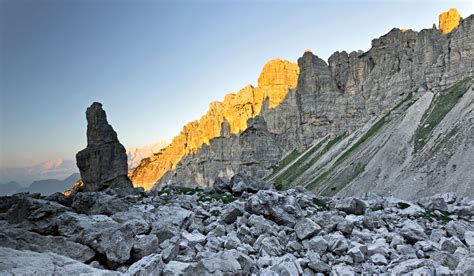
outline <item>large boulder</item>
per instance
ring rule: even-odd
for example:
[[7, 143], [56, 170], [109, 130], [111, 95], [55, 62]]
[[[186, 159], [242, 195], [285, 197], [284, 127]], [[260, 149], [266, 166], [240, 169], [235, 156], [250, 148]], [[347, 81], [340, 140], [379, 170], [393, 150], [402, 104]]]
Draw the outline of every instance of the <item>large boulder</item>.
[[130, 204], [122, 198], [104, 193], [82, 192], [84, 193], [77, 193], [72, 196], [73, 200], [71, 206], [77, 213], [81, 213], [91, 215], [95, 214], [112, 215], [116, 213], [126, 211]]
[[61, 214], [69, 210], [67, 207], [57, 203], [33, 197], [27, 194], [17, 194], [10, 197], [5, 198], [5, 202], [8, 203], [9, 207], [5, 213], [5, 218], [8, 223], [42, 234], [48, 235], [52, 235], [56, 234], [57, 217]]
[[363, 215], [365, 212], [366, 207], [366, 203], [358, 198], [349, 197], [343, 199], [336, 203], [336, 204], [335, 208], [348, 214]]
[[4, 247], [20, 250], [28, 250], [38, 252], [51, 252], [71, 258], [81, 262], [86, 262], [90, 260], [95, 256], [95, 252], [89, 247], [85, 245], [67, 240], [66, 238], [59, 236], [45, 236], [32, 232], [16, 228], [4, 228], [0, 229], [0, 244]]
[[108, 124], [106, 114], [102, 108], [102, 104], [95, 102], [86, 110], [87, 126], [87, 147], [76, 154], [77, 163], [81, 176], [84, 191], [101, 191], [110, 188], [125, 194], [131, 192], [133, 187], [128, 177], [127, 157], [125, 148], [119, 141], [116, 134], [111, 125]]
[[231, 188], [233, 193], [236, 194], [241, 194], [244, 192], [250, 192], [255, 193], [261, 190], [268, 190], [273, 188], [273, 186], [269, 183], [265, 181], [247, 175], [242, 173], [238, 173], [231, 178], [230, 183]]
[[121, 275], [120, 273], [112, 271], [99, 270], [64, 256], [49, 252], [45, 253], [40, 253], [24, 250], [26, 251], [21, 251], [8, 248], [0, 247], [0, 274], [11, 275], [91, 275]]

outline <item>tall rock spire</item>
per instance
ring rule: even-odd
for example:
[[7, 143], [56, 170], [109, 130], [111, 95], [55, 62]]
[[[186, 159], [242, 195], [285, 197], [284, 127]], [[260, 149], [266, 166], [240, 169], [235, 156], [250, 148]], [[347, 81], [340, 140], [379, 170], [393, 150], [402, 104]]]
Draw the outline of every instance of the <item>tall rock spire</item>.
[[76, 154], [76, 159], [83, 183], [83, 191], [101, 191], [110, 188], [122, 192], [127, 193], [131, 192], [132, 185], [128, 177], [127, 157], [125, 148], [119, 141], [116, 133], [107, 121], [106, 113], [102, 108], [102, 104], [95, 102], [86, 110], [86, 116], [88, 124], [87, 129], [87, 147]]

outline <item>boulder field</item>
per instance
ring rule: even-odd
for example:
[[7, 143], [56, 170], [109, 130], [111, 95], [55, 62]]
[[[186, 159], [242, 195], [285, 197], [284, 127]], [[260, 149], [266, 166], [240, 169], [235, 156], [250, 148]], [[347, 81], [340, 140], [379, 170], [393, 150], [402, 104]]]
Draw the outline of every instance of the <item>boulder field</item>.
[[162, 190], [123, 196], [110, 189], [105, 192], [76, 192], [67, 197], [60, 193], [46, 197], [35, 194], [18, 194], [0, 198], [0, 274], [75, 274], [84, 273], [116, 275], [304, 275], [326, 274], [343, 275], [360, 273], [433, 274], [452, 275], [456, 273], [467, 275], [474, 273], [474, 201], [451, 193], [441, 194], [411, 202], [370, 193], [360, 198], [319, 197], [301, 187], [280, 191], [275, 191], [269, 183], [239, 174], [230, 179], [218, 178], [214, 188], [166, 187]]

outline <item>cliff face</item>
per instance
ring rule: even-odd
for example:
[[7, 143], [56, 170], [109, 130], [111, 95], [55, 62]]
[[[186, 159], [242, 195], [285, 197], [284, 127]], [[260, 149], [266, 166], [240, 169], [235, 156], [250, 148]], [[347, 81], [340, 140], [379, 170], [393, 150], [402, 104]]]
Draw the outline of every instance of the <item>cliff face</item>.
[[160, 178], [158, 186], [175, 184], [184, 185], [211, 185], [214, 178], [218, 176], [230, 176], [239, 172], [245, 172], [258, 177], [268, 176], [274, 171], [276, 162], [293, 152], [300, 153], [314, 145], [322, 138], [329, 134], [335, 136], [356, 131], [375, 118], [385, 114], [409, 97], [419, 97], [428, 91], [436, 93], [467, 77], [474, 76], [473, 65], [474, 59], [473, 16], [461, 21], [458, 29], [447, 36], [436, 29], [428, 29], [418, 32], [407, 30], [392, 29], [388, 34], [372, 41], [372, 48], [366, 52], [336, 52], [329, 59], [327, 63], [310, 52], [306, 52], [298, 61], [300, 71], [296, 89], [291, 89], [280, 104], [270, 109], [271, 103], [263, 104], [260, 114], [249, 125], [255, 125], [238, 135], [228, 132], [213, 140], [207, 145], [183, 158], [174, 169]]
[[[144, 160], [129, 174], [135, 186], [139, 186], [149, 189], [155, 184], [157, 180], [167, 172], [175, 169], [176, 165], [183, 157], [194, 153], [206, 145], [210, 143], [211, 139], [221, 136], [221, 134], [237, 134], [247, 129], [247, 121], [261, 113], [263, 103], [267, 100], [271, 108], [278, 106], [285, 98], [288, 91], [296, 86], [299, 72], [299, 68], [296, 64], [286, 61], [277, 59], [269, 62], [265, 65], [258, 80], [258, 87], [247, 86], [238, 92], [226, 95], [223, 102], [214, 102], [209, 105], [209, 110], [200, 120], [189, 123], [185, 126], [179, 135], [175, 137], [170, 145], [151, 157]], [[224, 123], [224, 128], [220, 128]]]
[[455, 8], [451, 8], [449, 11], [441, 13], [439, 16], [439, 28], [443, 34], [447, 34], [458, 27], [461, 20], [461, 16]]

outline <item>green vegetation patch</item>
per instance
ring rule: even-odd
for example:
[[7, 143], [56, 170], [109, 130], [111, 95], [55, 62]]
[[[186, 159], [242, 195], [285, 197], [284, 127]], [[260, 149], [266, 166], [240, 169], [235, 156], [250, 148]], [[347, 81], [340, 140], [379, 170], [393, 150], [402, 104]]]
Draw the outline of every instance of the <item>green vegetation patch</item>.
[[405, 209], [411, 206], [410, 204], [403, 202], [398, 202], [396, 206], [397, 206], [397, 208], [401, 209]]
[[384, 210], [384, 207], [382, 206], [374, 206], [376, 207], [372, 207], [371, 210], [374, 212]]
[[236, 200], [236, 198], [230, 195], [222, 194], [212, 194], [208, 195], [201, 195], [198, 199], [198, 201], [204, 202], [213, 201], [211, 200], [222, 201], [224, 204], [228, 204]]
[[438, 210], [427, 210], [423, 213], [422, 217], [430, 221], [431, 222], [435, 219], [446, 223], [452, 220], [452, 219], [449, 212], [446, 212]]
[[218, 210], [213, 210], [209, 213], [213, 216], [218, 216], [222, 213]]
[[[311, 167], [315, 163], [320, 159], [322, 155], [329, 151], [330, 147], [331, 148], [346, 136], [346, 133], [344, 133], [327, 142], [323, 149], [316, 155], [313, 153], [317, 152], [328, 138], [326, 138], [321, 141], [291, 166], [289, 167], [287, 171], [278, 177], [275, 181], [277, 189], [284, 189], [288, 188], [291, 183], [299, 176]], [[309, 161], [308, 158], [313, 155], [314, 155]]]
[[389, 121], [387, 117], [391, 114], [389, 112], [375, 123], [354, 145], [348, 150], [341, 155], [336, 161], [334, 165], [335, 166], [339, 165], [340, 164], [345, 160], [366, 141], [377, 133], [385, 124], [385, 123]]
[[357, 162], [353, 167], [352, 165], [352, 169], [346, 170], [345, 170], [342, 174], [338, 175], [336, 179], [322, 191], [322, 195], [323, 194], [327, 196], [332, 196], [336, 194], [338, 192], [363, 172], [365, 171], [365, 168], [366, 164], [359, 162]]
[[294, 150], [289, 154], [284, 158], [284, 159], [280, 161], [274, 166], [273, 165], [273, 169], [272, 173], [268, 176], [264, 178], [264, 180], [268, 180], [271, 178], [279, 172], [294, 160], [301, 154]]
[[324, 210], [328, 210], [329, 208], [329, 202], [326, 200], [322, 198], [314, 198], [313, 201], [314, 204], [320, 207]]
[[[333, 166], [324, 172], [319, 175], [309, 183], [306, 187], [307, 189], [312, 190], [316, 187], [330, 175], [335, 169], [338, 166], [348, 158], [352, 154], [359, 149], [359, 147], [376, 134], [390, 121], [389, 117], [393, 111], [399, 108], [406, 103], [412, 100], [413, 94], [410, 93], [399, 103], [394, 107], [385, 115], [372, 125], [372, 126], [367, 132], [363, 134], [361, 138], [347, 150], [334, 162]], [[366, 164], [361, 163], [357, 163], [353, 168], [350, 174], [346, 174], [343, 178], [336, 181], [334, 185], [328, 187], [324, 190], [327, 190], [326, 195], [334, 195], [348, 183], [354, 179], [364, 171]], [[409, 107], [414, 101], [408, 105]]]
[[166, 193], [170, 194], [170, 193], [174, 192], [175, 194], [186, 195], [190, 195], [199, 194], [203, 192], [203, 189], [198, 187], [193, 188], [181, 186], [167, 186], [163, 188], [157, 193], [160, 195]]
[[433, 101], [428, 109], [423, 116], [422, 120], [415, 133], [415, 138], [414, 147], [415, 153], [421, 150], [429, 139], [433, 130], [444, 118], [451, 109], [457, 104], [459, 100], [466, 92], [470, 86], [471, 80], [468, 78], [461, 81], [449, 88], [440, 92]]
[[[274, 182], [277, 189], [284, 189], [288, 188], [291, 183], [299, 176], [304, 172], [312, 165], [315, 158], [312, 158], [308, 163], [308, 158], [315, 153], [328, 138], [325, 138], [317, 144], [313, 146], [310, 150], [303, 154], [300, 159], [294, 163], [283, 173], [276, 178]], [[318, 157], [319, 159], [319, 154]]]

